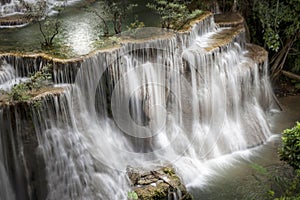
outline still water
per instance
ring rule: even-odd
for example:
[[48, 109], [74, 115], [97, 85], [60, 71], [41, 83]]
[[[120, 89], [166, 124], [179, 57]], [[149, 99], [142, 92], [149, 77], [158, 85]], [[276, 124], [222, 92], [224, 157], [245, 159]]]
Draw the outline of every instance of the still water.
[[[81, 1], [65, 9], [62, 14], [60, 19], [62, 23], [63, 30], [59, 34], [56, 39], [56, 40], [61, 46], [62, 51], [69, 51], [68, 55], [84, 55], [95, 49], [93, 42], [98, 39], [101, 34], [102, 26], [100, 19], [94, 14], [87, 10], [93, 9], [100, 13], [102, 12], [103, 8], [102, 1], [99, 0], [93, 3], [88, 3], [88, 1]], [[38, 24], [35, 24], [31, 24], [24, 27], [14, 28], [0, 28], [0, 52], [14, 51], [35, 52], [41, 52], [41, 41], [44, 41], [40, 32]], [[139, 5], [132, 11], [134, 12], [128, 14], [128, 20], [123, 25], [123, 30], [127, 30], [126, 26], [135, 19], [136, 15], [146, 26], [147, 27], [159, 26], [159, 18], [146, 7], [146, 1], [137, 1], [131, 1]], [[111, 34], [113, 34], [112, 27], [111, 27]]]

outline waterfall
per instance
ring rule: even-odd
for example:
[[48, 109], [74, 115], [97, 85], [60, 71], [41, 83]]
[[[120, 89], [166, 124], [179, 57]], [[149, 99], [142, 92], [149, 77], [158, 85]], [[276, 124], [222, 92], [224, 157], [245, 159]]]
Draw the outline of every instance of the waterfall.
[[15, 71], [13, 67], [4, 60], [0, 60], [0, 84], [2, 84], [8, 81], [13, 79], [14, 77], [15, 79]]
[[[41, 156], [45, 166], [45, 177], [47, 184], [46, 200], [63, 199], [126, 199], [130, 186], [126, 171], [127, 167], [141, 167], [151, 169], [171, 163], [188, 187], [197, 178], [203, 167], [209, 160], [234, 152], [247, 149], [265, 142], [270, 135], [268, 115], [272, 107], [272, 93], [268, 78], [267, 61], [259, 62], [251, 57], [243, 36], [243, 32], [235, 31], [236, 35], [227, 43], [219, 45], [214, 44], [218, 34], [227, 28], [218, 28], [210, 17], [201, 23], [195, 24], [190, 32], [172, 34], [165, 38], [122, 44], [120, 48], [116, 48], [102, 52], [96, 52], [82, 61], [73, 82], [64, 87], [64, 92], [58, 95], [46, 95], [38, 106], [31, 106], [32, 121], [37, 140], [37, 154]], [[63, 74], [55, 73], [54, 80], [67, 80]], [[1, 158], [0, 164], [6, 160]]]
[[[11, 0], [9, 1], [0, 1], [0, 17], [5, 17], [14, 15], [19, 14], [23, 15], [26, 12], [26, 8], [22, 7], [22, 3], [20, 1], [16, 0]], [[49, 10], [50, 13], [55, 13], [55, 10], [54, 10], [56, 6], [62, 6], [64, 3], [64, 1], [58, 0], [49, 0], [51, 1], [47, 1], [47, 6]], [[68, 5], [73, 4], [81, 0], [68, 0], [67, 3]], [[37, 3], [33, 0], [25, 0], [25, 3]]]
[[[16, 0], [3, 0], [1, 1], [0, 2], [0, 28], [8, 28], [21, 27], [26, 25], [31, 21], [25, 15], [32, 11], [27, 10], [29, 9], [23, 4], [28, 4], [29, 6], [33, 5], [37, 5], [38, 3], [43, 1], [27, 0], [22, 1]], [[46, 0], [45, 3], [45, 13], [50, 16], [57, 14], [58, 12], [57, 8], [60, 7], [69, 6], [77, 3], [83, 0]]]
[[[3, 144], [3, 136], [1, 133], [0, 142], [0, 180], [1, 180], [0, 184], [1, 188], [0, 191], [0, 195], [1, 199], [8, 199], [15, 200], [15, 196], [14, 191], [12, 187], [11, 182], [9, 178], [8, 170], [8, 166], [6, 162], [7, 159], [5, 158], [6, 152], [5, 153], [6, 148], [5, 148], [6, 146], [4, 142]], [[2, 118], [3, 120], [2, 113], [3, 115], [3, 111], [1, 108], [0, 113], [1, 120]], [[2, 125], [1, 123], [1, 127], [3, 127]], [[1, 121], [2, 124], [2, 120]]]

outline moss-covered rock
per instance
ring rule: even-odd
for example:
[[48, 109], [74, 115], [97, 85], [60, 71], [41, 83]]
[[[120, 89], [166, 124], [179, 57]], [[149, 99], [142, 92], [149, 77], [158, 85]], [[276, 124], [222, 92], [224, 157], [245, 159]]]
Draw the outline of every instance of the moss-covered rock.
[[138, 169], [128, 168], [127, 172], [132, 184], [132, 189], [137, 195], [139, 200], [159, 200], [172, 199], [191, 200], [192, 196], [188, 193], [184, 185], [176, 174], [173, 168], [169, 167], [163, 167], [159, 169], [154, 171], [147, 171], [142, 169]]

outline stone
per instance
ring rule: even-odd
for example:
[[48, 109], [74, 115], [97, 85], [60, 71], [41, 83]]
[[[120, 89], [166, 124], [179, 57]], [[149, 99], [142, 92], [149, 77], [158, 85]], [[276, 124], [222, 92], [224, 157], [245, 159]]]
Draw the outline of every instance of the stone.
[[136, 169], [129, 167], [127, 170], [127, 174], [132, 184], [132, 190], [138, 195], [138, 199], [143, 200], [159, 200], [170, 199], [191, 200], [192, 197], [187, 191], [184, 185], [176, 174], [174, 169], [171, 167], [163, 167], [156, 170], [150, 171], [143, 169]]

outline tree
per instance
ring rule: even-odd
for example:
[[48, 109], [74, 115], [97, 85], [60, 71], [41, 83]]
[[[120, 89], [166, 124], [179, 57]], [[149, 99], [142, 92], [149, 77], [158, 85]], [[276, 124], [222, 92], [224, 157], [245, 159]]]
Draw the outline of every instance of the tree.
[[118, 34], [122, 32], [123, 24], [126, 20], [128, 17], [129, 13], [131, 13], [134, 8], [137, 7], [137, 4], [130, 3], [128, 0], [112, 0], [114, 1], [108, 0], [104, 0], [102, 10], [100, 11], [92, 9], [88, 10], [93, 13], [100, 19], [102, 24], [103, 24], [103, 28], [104, 36], [109, 36], [109, 22], [112, 22], [115, 34]]
[[182, 0], [173, 0], [169, 1], [161, 0], [155, 0], [151, 3], [148, 3], [147, 6], [148, 7], [153, 10], [160, 15], [161, 19], [161, 24], [162, 28], [168, 28], [177, 29], [177, 30], [183, 27], [190, 19], [195, 17], [196, 15], [201, 14], [201, 11], [199, 10], [190, 11], [188, 7], [188, 6], [191, 2], [192, 1]]
[[106, 7], [109, 13], [111, 13], [111, 17], [112, 15], [114, 29], [116, 34], [118, 34], [122, 32], [122, 25], [128, 16], [128, 14], [132, 11], [134, 7], [137, 7], [137, 4], [134, 4], [130, 3], [126, 0], [117, 1], [105, 0], [106, 4]]
[[[62, 30], [62, 24], [60, 19], [62, 11], [63, 11], [66, 5], [66, 1], [60, 6], [56, 7], [57, 14], [54, 16], [50, 16], [50, 11], [48, 8], [47, 1], [45, 0], [39, 0], [33, 3], [26, 2], [23, 0], [21, 0], [21, 3], [26, 10], [25, 16], [31, 21], [35, 23], [38, 23], [40, 32], [43, 38], [43, 42], [41, 42], [42, 48], [48, 48], [52, 47], [54, 43], [54, 39]], [[44, 23], [42, 21], [43, 19]]]
[[259, 20], [263, 31], [263, 40], [264, 44], [270, 52], [271, 57], [270, 61], [271, 69], [271, 78], [276, 79], [284, 67], [285, 63], [290, 52], [293, 46], [300, 37], [300, 2], [297, 0], [269, 0], [267, 1], [256, 1], [254, 5], [254, 11]]

